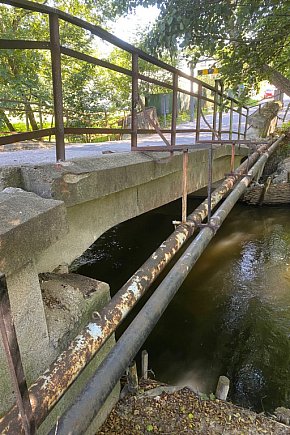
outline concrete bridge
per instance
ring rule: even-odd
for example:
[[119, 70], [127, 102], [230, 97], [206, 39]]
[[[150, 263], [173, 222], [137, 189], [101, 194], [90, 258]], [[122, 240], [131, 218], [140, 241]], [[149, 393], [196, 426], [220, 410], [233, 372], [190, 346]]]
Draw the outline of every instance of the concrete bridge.
[[[206, 186], [208, 181], [208, 151], [198, 145], [199, 139], [242, 141], [249, 132], [248, 123], [249, 108], [224, 93], [222, 84], [217, 80], [215, 88], [202, 82], [124, 42], [96, 26], [45, 5], [25, 0], [0, 0], [0, 3], [35, 11], [48, 16], [50, 24], [50, 41], [0, 40], [0, 49], [46, 49], [51, 53], [55, 124], [52, 128], [7, 135], [0, 139], [0, 146], [22, 141], [52, 136], [56, 138], [56, 163], [24, 163], [15, 155], [15, 161], [10, 164], [5, 161], [0, 168], [0, 277], [0, 321], [7, 318], [9, 308], [5, 307], [3, 295], [8, 292], [16, 332], [15, 336], [9, 318], [6, 325], [14, 353], [18, 341], [26, 379], [29, 385], [54, 361], [89, 321], [93, 312], [101, 310], [110, 300], [109, 285], [92, 279], [67, 273], [67, 266], [87, 249], [100, 235], [113, 226], [182, 197], [183, 157], [177, 150], [179, 144], [190, 144], [187, 178], [187, 194], [193, 193]], [[96, 66], [112, 70], [129, 77], [132, 82], [131, 128], [81, 128], [65, 127], [62, 94], [61, 56], [82, 60]], [[57, 392], [63, 387], [63, 378], [44, 374], [39, 389], [29, 396], [37, 426], [44, 421], [39, 429], [39, 434], [46, 434], [57, 419], [74, 400], [86, 381], [95, 370], [114, 341], [112, 336], [45, 420], [46, 415], [56, 401]], [[59, 20], [82, 28], [124, 50], [132, 55], [132, 68], [128, 70], [103, 60], [63, 47], [59, 38]], [[170, 129], [161, 128], [153, 122], [145, 129], [138, 126], [137, 108], [143, 104], [138, 83], [140, 80], [169, 89], [172, 93], [172, 120]], [[72, 149], [66, 150], [69, 160], [65, 161], [65, 135], [100, 134], [129, 134], [130, 147], [123, 143], [126, 152], [94, 157], [95, 147], [91, 145], [91, 158], [71, 158]], [[6, 412], [15, 401], [15, 393], [25, 383], [19, 378], [12, 386], [5, 354], [0, 350], [0, 415]], [[212, 182], [220, 181], [231, 168], [232, 145], [217, 145], [213, 150]], [[176, 125], [178, 92], [196, 99], [196, 122], [191, 125]], [[138, 136], [157, 133], [174, 154], [166, 152], [138, 151]], [[140, 73], [137, 66], [140, 59], [172, 74], [172, 84], [158, 81]], [[13, 423], [0, 421], [0, 433], [21, 433], [12, 425], [20, 419], [16, 407]], [[235, 168], [248, 153], [248, 147], [235, 147]], [[77, 354], [74, 363], [60, 360], [59, 367], [72, 369], [79, 363]], [[10, 363], [10, 374], [16, 368], [19, 376], [20, 360]], [[211, 105], [213, 114], [205, 115], [202, 110], [205, 103]], [[108, 400], [115, 401], [118, 396], [118, 384]], [[100, 329], [95, 325], [90, 335], [96, 336]], [[94, 424], [86, 433], [95, 433]], [[188, 90], [195, 83], [197, 91]], [[178, 86], [181, 78], [187, 85]], [[41, 396], [41, 390], [46, 392], [47, 396]], [[83, 343], [76, 345], [78, 351]]]
[[[0, 200], [1, 216], [0, 271], [5, 274], [16, 331], [27, 379], [29, 383], [42, 373], [86, 321], [93, 311], [103, 306], [109, 299], [109, 286], [89, 279], [84, 283], [68, 274], [64, 281], [63, 275], [54, 275], [48, 291], [45, 277], [39, 281], [39, 274], [55, 271], [61, 265], [68, 265], [85, 251], [100, 235], [113, 226], [181, 197], [182, 191], [182, 153], [171, 153], [132, 152], [120, 154], [111, 154], [91, 159], [78, 159], [60, 163], [1, 167], [0, 172], [1, 187]], [[188, 177], [188, 194], [207, 186], [208, 177], [208, 150], [196, 149], [189, 152]], [[230, 169], [231, 146], [225, 145], [213, 148], [213, 182], [221, 180]], [[1, 378], [6, 381], [2, 387], [6, 393], [2, 394], [1, 413], [5, 412], [14, 401], [7, 372], [6, 359], [3, 352], [0, 357]], [[70, 311], [70, 319], [59, 320], [59, 311], [53, 312], [55, 300], [62, 301], [63, 311]], [[81, 296], [77, 291], [85, 285], [97, 290], [91, 299]], [[247, 147], [236, 147], [236, 167], [247, 152]], [[62, 287], [67, 287], [74, 301], [67, 307]], [[72, 320], [71, 314], [74, 309], [77, 313]]]

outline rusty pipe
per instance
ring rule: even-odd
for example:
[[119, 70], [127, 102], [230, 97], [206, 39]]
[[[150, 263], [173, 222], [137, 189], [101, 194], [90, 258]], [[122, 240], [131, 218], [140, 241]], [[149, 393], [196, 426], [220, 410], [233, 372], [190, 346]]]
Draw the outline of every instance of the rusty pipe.
[[[259, 159], [248, 173], [239, 182], [213, 216], [209, 226], [205, 226], [192, 242], [155, 291], [118, 341], [76, 399], [73, 405], [66, 411], [58, 422], [57, 429], [60, 435], [65, 434], [78, 435], [84, 433], [92, 420], [101, 408], [110, 393], [156, 324], [196, 262], [216, 233], [214, 229], [219, 229], [222, 224], [240, 197], [245, 191], [252, 179], [256, 175], [279, 144], [277, 140]], [[49, 434], [55, 434], [55, 428]]]
[[[29, 388], [29, 393], [32, 408], [37, 428], [42, 423], [47, 415], [95, 354], [115, 331], [117, 327], [125, 318], [129, 312], [143, 295], [178, 251], [193, 234], [198, 225], [206, 218], [208, 210], [207, 199], [200, 204], [195, 211], [188, 216], [187, 223], [179, 225], [176, 229], [145, 262], [123, 286], [104, 309], [99, 313], [98, 318], [88, 324], [83, 330], [70, 344], [51, 365]], [[234, 174], [229, 176], [212, 194], [211, 203], [212, 210], [232, 188], [243, 172], [257, 161], [259, 157], [270, 145], [263, 145], [249, 157], [249, 162], [246, 161], [239, 166]], [[16, 405], [7, 414], [0, 419], [0, 433], [7, 434], [21, 433], [21, 423]], [[279, 144], [284, 135], [275, 142]]]

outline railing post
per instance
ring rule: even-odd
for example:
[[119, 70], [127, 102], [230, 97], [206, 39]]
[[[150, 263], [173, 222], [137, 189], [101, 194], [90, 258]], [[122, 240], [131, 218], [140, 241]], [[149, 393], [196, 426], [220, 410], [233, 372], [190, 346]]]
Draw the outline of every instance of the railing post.
[[214, 99], [213, 116], [213, 125], [212, 140], [215, 140], [215, 135], [217, 128], [217, 111], [218, 93], [218, 80], [215, 80], [215, 92]]
[[182, 223], [186, 223], [187, 217], [187, 193], [188, 167], [188, 149], [184, 149], [186, 150], [183, 150], [183, 162], [182, 181]]
[[221, 93], [219, 101], [220, 105], [219, 110], [219, 117], [218, 134], [218, 139], [222, 139], [222, 129], [223, 111], [223, 99], [224, 85], [222, 81], [220, 81], [220, 89]]
[[246, 138], [248, 123], [249, 111], [249, 107], [247, 107], [247, 111], [245, 123], [244, 132], [244, 139]]
[[230, 108], [230, 112], [229, 129], [229, 139], [232, 140], [233, 138], [233, 113], [234, 103], [232, 99], [231, 101]]
[[59, 20], [56, 14], [49, 14], [50, 33], [51, 55], [52, 72], [54, 105], [55, 123], [56, 151], [56, 161], [65, 161], [64, 129], [63, 114], [63, 99], [62, 88], [61, 65], [60, 39], [59, 32]]
[[132, 129], [131, 138], [131, 148], [133, 148], [137, 147], [137, 139], [138, 121], [137, 117], [138, 95], [138, 54], [134, 52], [132, 54], [132, 97], [131, 120], [131, 131]]
[[240, 106], [238, 111], [239, 115], [238, 124], [238, 141], [241, 137], [241, 129], [242, 113], [242, 106]]
[[202, 106], [201, 108], [202, 96], [202, 85], [200, 82], [198, 85], [198, 91], [197, 106], [196, 125], [196, 141], [197, 143], [200, 139], [200, 130], [201, 114]]
[[11, 310], [7, 287], [6, 281], [5, 277], [0, 277], [0, 332], [2, 339], [3, 348], [6, 355], [9, 370], [14, 389], [14, 391], [20, 417], [22, 421], [23, 430], [26, 435], [31, 435], [36, 433], [35, 427], [35, 423], [32, 410], [25, 376], [24, 372], [18, 343], [13, 319], [11, 315]]
[[177, 111], [177, 97], [178, 79], [178, 75], [179, 74], [175, 73], [173, 75], [173, 86], [172, 113], [171, 132], [171, 146], [175, 146], [176, 144], [176, 131]]
[[[190, 99], [190, 122], [193, 122], [194, 120], [194, 111], [195, 101], [193, 96], [191, 94]], [[194, 68], [192, 60], [190, 63], [190, 73], [191, 79], [194, 75]], [[190, 92], [193, 93], [194, 91], [194, 85], [193, 80], [190, 80]]]

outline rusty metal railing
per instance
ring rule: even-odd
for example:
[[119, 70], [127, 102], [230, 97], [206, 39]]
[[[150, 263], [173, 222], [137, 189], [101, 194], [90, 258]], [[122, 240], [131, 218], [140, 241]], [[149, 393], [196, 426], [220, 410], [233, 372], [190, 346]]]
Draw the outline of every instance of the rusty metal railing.
[[[225, 94], [222, 82], [217, 81], [214, 87], [203, 82], [125, 42], [99, 27], [64, 12], [48, 6], [26, 0], [0, 0], [0, 3], [48, 15], [50, 37], [50, 41], [41, 41], [0, 39], [0, 49], [49, 50], [51, 54], [51, 61], [54, 107], [54, 127], [41, 129], [22, 133], [10, 134], [0, 138], [0, 145], [40, 138], [54, 135], [56, 140], [56, 161], [65, 160], [65, 135], [94, 134], [129, 134], [131, 138], [131, 150], [138, 150], [138, 135], [155, 134], [155, 129], [144, 129], [138, 128], [137, 117], [137, 111], [139, 100], [139, 83], [144, 82], [159, 86], [172, 92], [172, 120], [170, 129], [160, 129], [160, 133], [170, 135], [170, 146], [175, 148], [177, 135], [181, 133], [192, 134], [192, 143], [199, 141], [202, 135], [209, 134], [215, 139], [240, 139], [245, 138], [248, 113], [248, 109], [237, 100]], [[64, 126], [63, 90], [61, 61], [62, 55], [87, 62], [93, 65], [111, 70], [127, 76], [131, 78], [131, 128], [76, 127]], [[59, 26], [60, 19], [88, 31], [93, 35], [98, 37], [131, 54], [131, 68], [127, 69], [98, 58], [60, 45]], [[178, 110], [177, 105], [179, 93], [196, 99], [197, 104], [196, 124], [192, 128], [178, 128], [176, 120]], [[171, 74], [172, 78], [171, 83], [159, 80], [140, 73], [139, 68], [140, 60], [145, 61]], [[203, 106], [206, 102], [213, 106], [211, 125], [202, 125]], [[228, 109], [230, 120], [229, 127], [223, 130], [223, 112]], [[233, 128], [233, 117], [238, 116], [237, 129]], [[197, 92], [192, 92], [193, 84], [197, 85]], [[181, 80], [186, 82], [186, 86], [181, 85]]]

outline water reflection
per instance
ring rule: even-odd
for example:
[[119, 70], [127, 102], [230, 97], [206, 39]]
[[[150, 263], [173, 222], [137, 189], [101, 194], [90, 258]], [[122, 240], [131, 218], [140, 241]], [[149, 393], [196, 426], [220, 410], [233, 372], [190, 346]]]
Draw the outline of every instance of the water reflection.
[[[209, 393], [214, 390], [219, 374], [229, 375], [231, 382], [230, 396], [234, 402], [260, 410], [266, 409], [271, 410], [277, 406], [290, 406], [290, 264], [290, 231], [289, 208], [256, 208], [239, 205], [235, 208], [200, 259], [153, 331], [144, 346], [149, 351], [150, 365], [158, 379], [171, 383], [192, 385], [196, 390]], [[156, 212], [147, 214], [128, 223], [120, 225], [104, 235], [84, 256], [79, 272], [109, 282], [114, 293], [172, 231], [171, 220], [178, 218], [180, 205], [173, 204]]]

